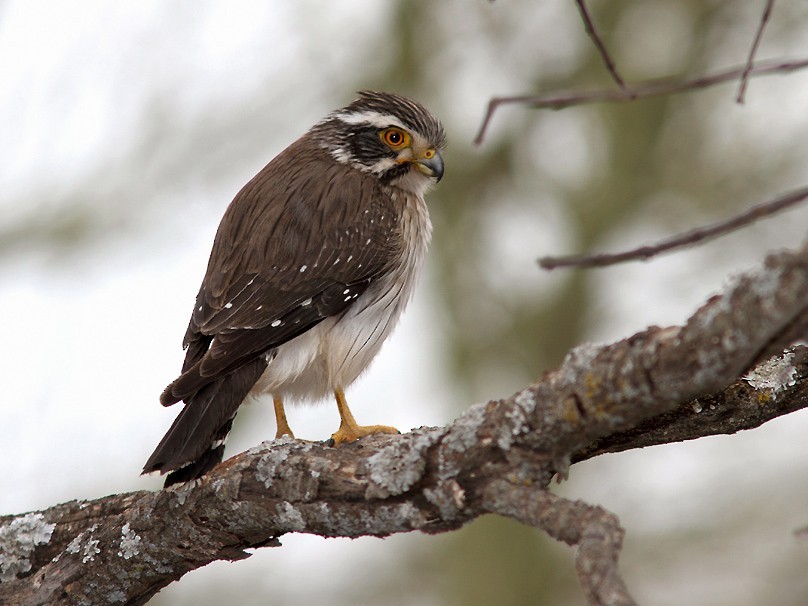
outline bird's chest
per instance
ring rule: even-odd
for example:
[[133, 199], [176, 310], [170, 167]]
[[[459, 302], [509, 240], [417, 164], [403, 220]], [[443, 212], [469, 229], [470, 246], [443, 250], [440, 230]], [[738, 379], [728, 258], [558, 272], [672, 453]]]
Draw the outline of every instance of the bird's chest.
[[349, 382], [356, 378], [370, 362], [395, 326], [402, 312], [412, 296], [423, 266], [431, 236], [432, 227], [425, 203], [421, 197], [410, 196], [402, 205], [394, 237], [400, 240], [397, 258], [391, 262], [389, 271], [375, 280], [365, 292], [339, 319], [335, 319], [333, 328], [323, 350], [330, 375], [342, 375], [341, 380]]
[[387, 270], [373, 280], [367, 289], [343, 313], [326, 319], [307, 332], [280, 346], [271, 357], [266, 371], [256, 386], [256, 392], [270, 392], [295, 399], [321, 398], [337, 387], [347, 387], [366, 369], [392, 331], [413, 292], [421, 271], [431, 237], [432, 228], [425, 203], [420, 197], [397, 193], [403, 198], [394, 200], [400, 203], [396, 221], [388, 237], [400, 244], [393, 249], [397, 252], [387, 265]]
[[432, 226], [426, 205], [422, 197], [409, 194], [394, 194], [392, 199], [397, 200], [399, 196], [403, 198], [399, 218], [396, 227], [397, 237], [401, 243], [400, 253], [398, 262], [394, 264], [389, 276], [391, 283], [402, 285], [403, 302], [408, 301], [420, 274], [431, 238]]

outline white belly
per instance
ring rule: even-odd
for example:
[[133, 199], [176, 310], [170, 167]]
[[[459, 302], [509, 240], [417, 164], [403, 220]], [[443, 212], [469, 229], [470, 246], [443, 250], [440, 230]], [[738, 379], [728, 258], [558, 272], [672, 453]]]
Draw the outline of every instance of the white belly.
[[326, 319], [307, 332], [278, 347], [272, 355], [267, 368], [250, 392], [254, 395], [269, 393], [285, 400], [308, 400], [319, 399], [331, 394], [337, 387], [346, 388], [367, 368], [397, 323], [402, 312], [411, 297], [420, 274], [431, 234], [431, 225], [423, 199], [417, 199], [408, 204], [402, 216], [402, 225], [409, 247], [404, 251], [399, 269], [371, 284], [347, 311], [341, 315]]

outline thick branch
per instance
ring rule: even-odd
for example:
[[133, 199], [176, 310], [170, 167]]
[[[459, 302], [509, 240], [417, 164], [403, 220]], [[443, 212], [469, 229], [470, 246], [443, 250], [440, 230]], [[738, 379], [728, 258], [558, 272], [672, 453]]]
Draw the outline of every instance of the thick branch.
[[648, 419], [625, 431], [604, 436], [574, 454], [572, 461], [576, 462], [609, 452], [617, 452], [661, 444], [667, 444], [721, 434], [733, 434], [743, 430], [753, 429], [775, 418], [808, 407], [808, 346], [797, 346], [790, 350], [764, 362], [754, 370], [718, 393], [696, 398], [660, 415]]
[[[807, 404], [796, 400], [805, 386], [804, 350], [795, 350], [794, 357], [750, 374], [748, 368], [764, 351], [788, 345], [785, 339], [806, 339], [804, 318], [808, 309], [808, 244], [802, 250], [769, 254], [762, 268], [739, 277], [720, 294], [710, 299], [681, 327], [651, 328], [611, 345], [584, 345], [573, 350], [560, 367], [508, 399], [475, 405], [448, 427], [420, 429], [402, 436], [378, 436], [339, 448], [285, 439], [268, 442], [228, 460], [197, 483], [164, 491], [114, 495], [93, 501], [68, 503], [39, 512], [0, 518], [0, 602], [5, 605], [38, 604], [143, 604], [158, 590], [190, 570], [218, 559], [235, 560], [246, 557], [245, 548], [277, 545], [282, 534], [301, 531], [326, 536], [384, 535], [415, 530], [432, 533], [455, 529], [482, 513], [497, 511], [541, 528], [552, 536], [576, 546], [579, 575], [592, 604], [631, 604], [615, 566], [622, 533], [615, 518], [595, 508], [560, 500], [546, 492], [554, 472], [564, 474], [569, 463], [633, 442], [625, 435], [640, 424], [678, 410], [684, 403], [718, 401], [727, 409], [748, 409], [756, 397], [771, 418]], [[703, 407], [699, 416], [679, 425], [678, 439], [731, 431], [737, 414], [709, 415]]]

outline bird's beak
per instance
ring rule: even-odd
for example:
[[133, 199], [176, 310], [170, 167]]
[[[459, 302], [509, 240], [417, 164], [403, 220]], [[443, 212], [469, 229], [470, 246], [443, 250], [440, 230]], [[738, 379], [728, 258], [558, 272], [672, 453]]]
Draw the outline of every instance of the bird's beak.
[[441, 179], [444, 172], [444, 165], [442, 157], [439, 151], [431, 149], [421, 154], [420, 154], [416, 162], [416, 166], [425, 175], [435, 178], [438, 183]]

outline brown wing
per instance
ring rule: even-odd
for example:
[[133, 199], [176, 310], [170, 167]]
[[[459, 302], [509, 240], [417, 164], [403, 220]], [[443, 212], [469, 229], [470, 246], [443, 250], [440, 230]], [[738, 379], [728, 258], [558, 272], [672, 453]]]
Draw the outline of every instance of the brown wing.
[[335, 162], [305, 137], [277, 156], [240, 191], [225, 213], [217, 233], [208, 266], [183, 344], [188, 348], [182, 374], [160, 397], [165, 406], [191, 395], [206, 384], [312, 328], [327, 317], [344, 312], [397, 258], [401, 243], [397, 236], [398, 212], [389, 196], [382, 191], [377, 179], [358, 170]]

